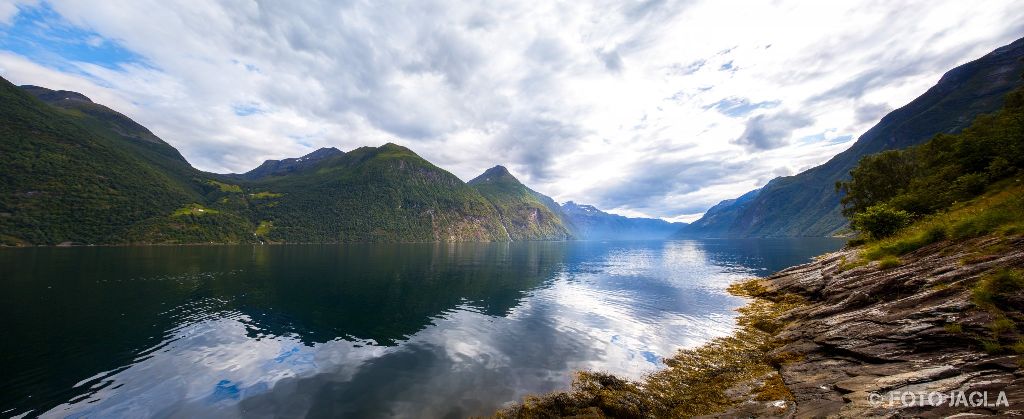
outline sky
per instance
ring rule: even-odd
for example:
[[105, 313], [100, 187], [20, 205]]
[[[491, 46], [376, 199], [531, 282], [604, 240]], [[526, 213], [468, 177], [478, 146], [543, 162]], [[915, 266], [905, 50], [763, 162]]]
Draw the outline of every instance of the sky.
[[178, 149], [196, 168], [219, 173], [248, 171], [265, 160], [300, 156], [325, 146], [347, 150], [392, 142], [403, 145], [466, 181], [500, 163], [529, 186], [562, 202], [572, 200], [623, 215], [692, 221], [716, 203], [823, 163], [846, 148], [885, 114], [923, 93], [950, 69], [1024, 36], [1024, 9], [1017, 0], [965, 1], [738, 1], [704, 0], [591, 1], [501, 0], [481, 2], [446, 0], [388, 1], [159, 1], [155, 0], [57, 1], [0, 0], [0, 75], [14, 83], [77, 91], [132, 118]]

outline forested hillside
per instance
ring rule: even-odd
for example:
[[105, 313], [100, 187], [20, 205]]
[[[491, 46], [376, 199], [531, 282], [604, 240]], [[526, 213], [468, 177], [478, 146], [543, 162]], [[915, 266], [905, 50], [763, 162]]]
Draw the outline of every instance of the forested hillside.
[[[65, 102], [66, 106], [50, 106], [2, 79], [0, 86], [0, 150], [5, 162], [0, 191], [0, 240], [5, 244], [120, 243], [128, 242], [135, 234], [135, 227], [152, 219], [170, 215], [188, 202], [203, 201], [204, 185], [176, 151], [145, 131], [126, 123], [127, 118], [94, 104], [83, 96], [50, 96], [51, 100]], [[35, 93], [49, 93], [38, 88], [31, 88]]]
[[513, 182], [481, 183], [471, 186], [402, 146], [363, 147], [347, 152], [328, 147], [299, 158], [268, 161], [246, 174], [213, 174], [194, 169], [178, 151], [137, 122], [78, 93], [31, 86], [15, 87], [4, 79], [0, 91], [0, 151], [7, 161], [0, 185], [0, 245], [18, 245], [184, 243], [486, 241], [567, 239], [573, 236], [554, 200], [531, 190], [508, 175]]

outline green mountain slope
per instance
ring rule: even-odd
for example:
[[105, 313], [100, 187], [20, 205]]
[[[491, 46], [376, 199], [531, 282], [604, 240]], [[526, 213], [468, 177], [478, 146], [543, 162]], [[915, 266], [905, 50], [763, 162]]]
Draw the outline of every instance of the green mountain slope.
[[679, 236], [742, 237], [812, 236], [829, 236], [845, 228], [848, 222], [841, 214], [839, 198], [834, 189], [835, 182], [847, 179], [850, 171], [862, 157], [885, 150], [900, 149], [922, 143], [938, 133], [955, 133], [966, 127], [977, 115], [996, 111], [1001, 106], [1004, 95], [1022, 84], [1020, 75], [1024, 69], [1024, 38], [946, 73], [936, 85], [907, 105], [888, 114], [875, 126], [862, 135], [854, 145], [822, 165], [793, 176], [776, 178], [763, 187], [756, 197], [747, 201], [732, 204], [729, 210], [732, 214], [719, 220], [702, 219], [684, 228]]
[[525, 186], [502, 166], [494, 166], [468, 183], [490, 202], [497, 211], [508, 235], [513, 240], [566, 240], [573, 237], [572, 228], [556, 202], [551, 198], [536, 192]]
[[[69, 100], [66, 107], [51, 106], [2, 79], [0, 83], [0, 155], [4, 156], [5, 165], [0, 183], [0, 241], [4, 244], [113, 243], [132, 242], [133, 228], [140, 223], [169, 215], [187, 203], [202, 200], [202, 182], [189, 176], [189, 167], [175, 150], [150, 134], [129, 128], [128, 119], [119, 120], [116, 113], [106, 113], [80, 94]], [[34, 88], [30, 92], [45, 95], [44, 89]]]
[[247, 194], [234, 198], [248, 203], [253, 216], [266, 229], [260, 233], [271, 241], [305, 242], [495, 241], [508, 240], [493, 208], [482, 196], [455, 176], [433, 165], [406, 148], [390, 143], [380, 147], [364, 147], [325, 158], [315, 165], [290, 176], [272, 176], [255, 181], [239, 182]]

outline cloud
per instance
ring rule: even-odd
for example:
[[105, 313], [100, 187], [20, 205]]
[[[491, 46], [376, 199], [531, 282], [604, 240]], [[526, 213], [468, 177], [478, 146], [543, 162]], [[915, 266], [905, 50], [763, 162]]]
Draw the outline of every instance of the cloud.
[[747, 120], [746, 126], [742, 135], [734, 141], [750, 150], [766, 150], [781, 147], [788, 143], [794, 130], [811, 125], [814, 121], [805, 115], [783, 111], [771, 115], [763, 114], [755, 116]]
[[947, 70], [1015, 39], [1024, 29], [1024, 11], [1013, 0], [993, 0], [983, 8], [957, 1], [864, 4], [785, 0], [737, 7], [709, 0], [654, 0], [624, 3], [594, 0], [567, 3], [501, 0], [479, 5], [448, 0], [359, 2], [309, 1], [298, 3], [225, 0], [186, 5], [150, 0], [27, 2], [0, 0], [0, 73], [13, 82], [81, 92], [128, 115], [176, 147], [195, 167], [216, 172], [245, 172], [266, 159], [300, 156], [325, 145], [348, 149], [394, 141], [468, 180], [494, 164], [507, 164], [526, 184], [559, 200], [598, 204], [622, 213], [679, 218], [695, 215], [717, 202], [760, 186], [776, 174], [820, 164], [846, 147], [885, 113], [923, 93]]
[[508, 150], [504, 160], [521, 169], [531, 180], [542, 181], [547, 180], [553, 176], [550, 170], [551, 162], [559, 156], [566, 153], [570, 153], [576, 146], [576, 141], [585, 135], [581, 127], [551, 119], [538, 118], [514, 121], [507, 131], [499, 140], [501, 145]]
[[885, 115], [894, 110], [891, 106], [885, 103], [867, 103], [856, 107], [855, 112], [855, 119], [857, 123], [877, 122]]
[[[685, 213], [698, 213], [707, 209], [706, 202], [697, 202], [682, 204], [666, 205], [666, 197], [691, 195], [714, 184], [726, 184], [740, 180], [751, 175], [745, 171], [749, 161], [731, 161], [725, 156], [718, 156], [722, 160], [712, 159], [693, 161], [664, 161], [645, 164], [625, 180], [609, 185], [598, 192], [593, 202], [601, 207], [610, 209], [633, 208], [644, 209], [643, 213], [655, 214], [662, 217]], [[671, 211], [663, 210], [672, 207]]]
[[604, 63], [606, 68], [610, 71], [618, 73], [622, 70], [623, 64], [622, 59], [618, 52], [614, 50], [606, 52], [598, 51], [598, 55]]
[[773, 108], [779, 105], [780, 101], [776, 100], [751, 103], [749, 99], [743, 98], [730, 97], [721, 100], [711, 105], [705, 106], [705, 109], [716, 109], [726, 115], [733, 117], [740, 117], [748, 115], [752, 111], [759, 109]]
[[672, 64], [669, 69], [670, 73], [677, 75], [689, 75], [695, 73], [699, 70], [706, 64], [706, 60], [700, 59], [685, 65], [677, 63]]

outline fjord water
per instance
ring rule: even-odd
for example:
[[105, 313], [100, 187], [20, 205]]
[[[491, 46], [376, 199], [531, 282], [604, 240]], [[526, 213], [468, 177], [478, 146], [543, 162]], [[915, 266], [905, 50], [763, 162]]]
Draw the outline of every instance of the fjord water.
[[680, 347], [692, 347], [731, 331], [735, 309], [744, 302], [724, 292], [729, 283], [807, 261], [813, 256], [841, 247], [841, 240], [807, 238], [641, 242], [543, 242], [484, 244], [222, 246], [4, 249], [0, 253], [0, 309], [6, 326], [0, 352], [0, 415], [173, 417], [238, 416], [453, 417], [485, 415], [522, 396], [566, 388], [574, 370], [595, 369], [635, 378], [656, 369]]

